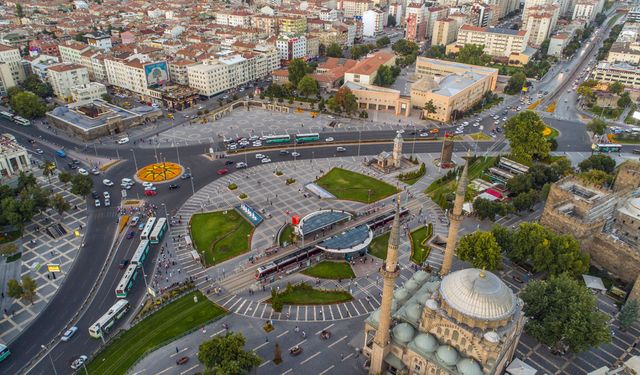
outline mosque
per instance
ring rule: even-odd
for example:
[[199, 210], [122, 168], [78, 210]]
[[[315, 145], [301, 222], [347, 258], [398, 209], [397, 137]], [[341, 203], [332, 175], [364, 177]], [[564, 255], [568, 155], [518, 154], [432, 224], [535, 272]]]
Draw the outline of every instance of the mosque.
[[411, 278], [395, 291], [395, 282], [400, 273], [397, 261], [400, 235], [399, 212], [399, 199], [388, 247], [387, 258], [380, 270], [383, 281], [382, 301], [379, 309], [374, 311], [365, 322], [365, 340], [362, 352], [370, 358], [369, 374], [465, 375], [501, 374], [512, 358], [524, 326], [523, 303], [504, 282], [491, 272], [472, 268], [451, 272], [457, 234], [462, 217], [462, 206], [468, 179], [468, 160], [460, 178], [450, 222], [450, 228], [442, 267], [439, 275], [432, 275], [422, 270], [415, 272]]

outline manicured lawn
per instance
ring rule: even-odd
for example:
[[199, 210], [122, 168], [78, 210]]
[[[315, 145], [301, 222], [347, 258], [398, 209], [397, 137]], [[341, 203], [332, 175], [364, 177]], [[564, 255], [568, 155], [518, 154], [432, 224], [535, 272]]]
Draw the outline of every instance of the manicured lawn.
[[291, 242], [291, 236], [294, 232], [294, 228], [291, 224], [287, 224], [287, 226], [281, 231], [279, 239], [279, 245], [283, 247], [285, 242], [289, 244], [293, 243]]
[[428, 226], [424, 226], [411, 232], [410, 235], [412, 253], [411, 254], [411, 260], [415, 263], [419, 265], [425, 261], [429, 255], [431, 248], [425, 244], [431, 237], [433, 233], [433, 229], [431, 224]]
[[[435, 203], [439, 205], [441, 208], [446, 209], [450, 208], [447, 203], [447, 194], [454, 194], [457, 187], [457, 183], [455, 174], [448, 174], [436, 180], [425, 190], [425, 194], [429, 195]], [[481, 176], [485, 170], [494, 165], [496, 161], [495, 157], [480, 157], [470, 164], [468, 177], [470, 181]]]
[[298, 284], [292, 287], [291, 291], [286, 291], [279, 293], [278, 298], [286, 305], [316, 305], [340, 303], [352, 300], [353, 298], [347, 291], [326, 291], [313, 288], [309, 286], [305, 287]]
[[308, 276], [319, 278], [328, 279], [348, 279], [356, 277], [349, 263], [341, 262], [323, 261], [301, 272], [302, 273]]
[[356, 201], [366, 203], [374, 202], [389, 196], [397, 192], [397, 189], [393, 186], [377, 179], [340, 168], [334, 168], [315, 182], [338, 198], [338, 199]]
[[390, 231], [386, 233], [381, 235], [373, 239], [369, 246], [368, 253], [371, 255], [383, 260], [385, 260], [387, 255], [388, 245], [390, 235]]
[[22, 234], [23, 233], [19, 230], [15, 230], [15, 231], [0, 233], [0, 244], [11, 242], [19, 238]]
[[489, 141], [493, 139], [493, 138], [483, 132], [479, 132], [475, 133], [469, 134], [470, 137], [475, 140], [482, 141]]
[[549, 140], [551, 140], [557, 138], [559, 136], [559, 132], [558, 130], [554, 128], [549, 128], [551, 129], [551, 133], [545, 137]]
[[640, 136], [617, 135], [616, 135], [615, 134], [614, 141], [623, 144], [640, 144]]
[[[183, 334], [199, 327], [215, 318], [223, 316], [227, 312], [210, 301], [200, 291], [195, 291], [184, 296], [164, 307], [148, 317], [115, 340], [93, 360], [87, 366], [88, 374], [103, 374], [110, 375], [125, 374], [129, 368], [147, 351], [170, 342]], [[198, 303], [193, 302], [194, 296], [198, 297]]]
[[227, 210], [225, 214], [221, 211], [193, 215], [191, 222], [191, 232], [193, 241], [197, 250], [204, 254], [205, 264], [209, 266], [222, 262], [246, 252], [250, 249], [249, 245], [250, 235], [254, 229], [252, 225], [241, 216], [235, 210]]

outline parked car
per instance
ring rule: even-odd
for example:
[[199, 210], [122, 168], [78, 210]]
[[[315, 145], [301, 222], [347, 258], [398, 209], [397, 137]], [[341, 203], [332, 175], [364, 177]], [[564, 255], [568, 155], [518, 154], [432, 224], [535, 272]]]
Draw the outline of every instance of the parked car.
[[85, 355], [80, 355], [79, 357], [72, 362], [71, 367], [72, 369], [76, 370], [83, 366], [86, 361], [87, 361], [88, 357]]
[[148, 187], [153, 187], [154, 185], [153, 183], [149, 182], [143, 182], [142, 184], [145, 188]]
[[109, 200], [108, 198], [104, 200], [104, 206], [106, 207], [110, 207], [111, 203], [110, 202], [110, 198]]
[[98, 192], [97, 191], [93, 191], [91, 194], [92, 198], [94, 199], [98, 199], [100, 196]]
[[270, 163], [271, 161], [271, 159], [267, 157], [266, 157], [262, 159], [261, 162], [261, 163], [265, 164], [263, 163]]
[[129, 142], [129, 138], [128, 137], [124, 137], [120, 139], [116, 142], [119, 144], [125, 144]]
[[155, 191], [158, 189], [154, 186], [146, 186], [148, 187], [144, 187], [144, 191]]
[[180, 178], [183, 180], [186, 180], [192, 178], [192, 174], [190, 173], [186, 173], [182, 174]]
[[157, 195], [157, 192], [154, 190], [145, 190], [144, 193], [145, 196], [153, 196]]
[[236, 168], [239, 169], [246, 168], [247, 166], [248, 165], [244, 162], [239, 162], [236, 164]]
[[61, 338], [61, 341], [65, 342], [69, 340], [78, 330], [78, 328], [77, 326], [73, 326], [64, 333]]
[[258, 159], [262, 159], [266, 157], [266, 156], [260, 153], [259, 153], [255, 155], [255, 158]]
[[77, 165], [76, 165], [72, 163], [68, 163], [67, 165], [69, 169], [74, 170], [78, 168]]
[[108, 191], [104, 191], [106, 192], [103, 192], [103, 197], [106, 199], [110, 199], [110, 193]]
[[180, 185], [178, 184], [173, 183], [175, 184], [170, 184], [169, 186], [169, 190], [179, 189], [180, 187]]
[[110, 187], [114, 185], [114, 184], [111, 180], [107, 179], [105, 179], [101, 182], [103, 182], [103, 185]]
[[338, 152], [345, 152], [346, 150], [346, 148], [342, 147], [337, 147], [336, 150]]
[[217, 173], [219, 175], [224, 175], [228, 173], [230, 171], [226, 168], [224, 168], [217, 170], [216, 174]]
[[95, 199], [94, 204], [96, 208], [100, 207], [101, 205], [101, 203], [99, 199]]

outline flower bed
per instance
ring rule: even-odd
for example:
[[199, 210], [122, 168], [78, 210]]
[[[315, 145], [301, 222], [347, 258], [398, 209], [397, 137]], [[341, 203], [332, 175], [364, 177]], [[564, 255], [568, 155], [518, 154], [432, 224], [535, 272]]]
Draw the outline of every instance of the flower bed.
[[182, 174], [183, 169], [181, 165], [175, 163], [167, 162], [162, 163], [156, 163], [148, 165], [138, 170], [136, 176], [141, 180], [147, 182], [163, 182], [170, 181], [178, 177]]

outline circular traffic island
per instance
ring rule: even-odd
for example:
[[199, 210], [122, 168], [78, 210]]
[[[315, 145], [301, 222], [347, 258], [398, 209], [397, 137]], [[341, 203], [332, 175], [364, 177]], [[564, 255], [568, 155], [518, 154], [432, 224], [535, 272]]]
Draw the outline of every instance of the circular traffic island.
[[163, 183], [172, 181], [180, 177], [185, 169], [182, 166], [176, 163], [168, 162], [158, 163], [150, 164], [138, 170], [136, 174], [136, 178], [144, 182], [159, 183]]

